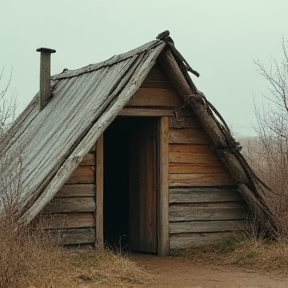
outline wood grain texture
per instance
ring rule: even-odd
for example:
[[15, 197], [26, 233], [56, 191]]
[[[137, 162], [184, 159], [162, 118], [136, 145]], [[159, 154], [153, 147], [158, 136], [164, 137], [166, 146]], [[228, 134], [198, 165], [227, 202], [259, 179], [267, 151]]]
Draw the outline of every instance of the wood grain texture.
[[150, 88], [167, 89], [173, 89], [175, 88], [172, 83], [167, 81], [168, 82], [162, 81], [144, 81], [141, 85], [140, 87], [143, 88]]
[[43, 213], [62, 213], [83, 212], [94, 212], [95, 210], [95, 202], [94, 197], [76, 197], [72, 198], [55, 198], [49, 203], [47, 205], [44, 209]]
[[175, 89], [169, 89], [149, 88], [139, 88], [137, 92], [135, 94], [127, 104], [126, 107], [128, 106], [141, 107], [181, 107], [184, 103], [184, 102], [183, 98], [179, 96]]
[[216, 202], [190, 203], [180, 203], [174, 204], [176, 203], [171, 203], [170, 206], [171, 209], [184, 207], [184, 209], [192, 209], [192, 210], [196, 208], [196, 209], [201, 208], [214, 209], [227, 209], [244, 210], [248, 211], [246, 203], [242, 201], [237, 202], [237, 201], [225, 202]]
[[94, 166], [95, 164], [95, 154], [94, 152], [90, 153], [90, 152], [84, 157], [85, 158], [81, 161], [80, 166]]
[[182, 129], [185, 128], [201, 128], [201, 124], [200, 123], [196, 118], [196, 117], [193, 113], [192, 108], [191, 111], [191, 116], [186, 117], [182, 117], [177, 121], [178, 120], [174, 117], [169, 117], [169, 127], [172, 128]]
[[92, 212], [88, 213], [77, 213], [61, 214], [43, 215], [43, 221], [42, 221], [44, 229], [57, 229], [76, 228], [80, 228], [95, 227], [95, 220], [94, 216]]
[[170, 163], [169, 166], [169, 173], [172, 174], [223, 174], [228, 173], [226, 167], [222, 166], [216, 166], [208, 164], [200, 163], [192, 164], [194, 163]]
[[169, 254], [169, 232], [168, 228], [169, 222], [169, 205], [168, 207], [169, 199], [169, 157], [168, 159], [169, 151], [169, 121], [168, 117], [161, 117], [159, 125], [159, 152], [160, 156], [159, 167], [159, 205], [158, 242], [158, 255], [165, 256]]
[[241, 230], [244, 231], [247, 229], [247, 224], [246, 220], [228, 220], [226, 221], [204, 221], [182, 222], [176, 222], [170, 223], [169, 227], [170, 231], [171, 234], [182, 233], [198, 233], [209, 232], [207, 233], [216, 232], [224, 232]]
[[200, 207], [202, 206], [197, 207], [181, 206], [177, 205], [177, 206], [170, 207], [169, 212], [169, 222], [195, 221], [228, 220], [243, 220], [247, 218], [248, 213], [246, 209], [241, 208], [239, 209], [231, 207]]
[[212, 188], [207, 187], [203, 188], [192, 188], [170, 188], [170, 198], [169, 196], [170, 203], [199, 203], [222, 202], [231, 202], [235, 201], [239, 202], [243, 201], [243, 199], [236, 189], [231, 188], [231, 189], [218, 188], [210, 187]]
[[80, 166], [75, 170], [73, 171], [66, 183], [69, 184], [94, 184], [95, 182], [95, 168], [92, 166]]
[[206, 174], [169, 174], [169, 185], [170, 187], [193, 186], [213, 186], [226, 185], [230, 186], [236, 184], [234, 179], [228, 174], [227, 173], [221, 174], [208, 174], [204, 173]]
[[129, 160], [130, 158], [129, 187], [130, 192], [129, 195], [130, 211], [129, 220], [130, 224], [129, 229], [133, 234], [130, 238], [130, 244], [131, 250], [153, 253], [157, 253], [157, 192], [156, 183], [157, 179], [156, 158], [156, 140], [154, 136], [157, 127], [155, 121], [149, 121], [138, 129], [136, 126], [130, 136], [130, 151]]
[[176, 143], [183, 144], [187, 143], [188, 144], [208, 144], [212, 143], [208, 136], [203, 129], [197, 128], [188, 128], [178, 129], [172, 128], [171, 130], [170, 128], [169, 139], [169, 143]]
[[144, 81], [144, 82], [155, 81], [170, 82], [170, 80], [161, 64], [157, 62], [156, 62], [147, 75]]
[[57, 239], [59, 239], [60, 244], [65, 245], [74, 245], [87, 244], [91, 244], [95, 243], [95, 228], [77, 228], [73, 229], [62, 229], [49, 231], [50, 235], [51, 235]]
[[55, 196], [56, 198], [75, 197], [93, 197], [95, 193], [95, 185], [93, 184], [65, 184]]
[[96, 176], [95, 174], [96, 179], [95, 194], [96, 204], [97, 202], [96, 209], [95, 217], [96, 221], [96, 245], [99, 249], [104, 247], [104, 241], [103, 220], [103, 208], [104, 186], [104, 164], [103, 137], [104, 139], [103, 134], [98, 138], [96, 145], [95, 156], [96, 154]]
[[172, 163], [183, 163], [200, 164], [210, 166], [222, 166], [223, 168], [223, 165], [220, 159], [215, 155], [211, 153], [212, 154], [200, 153], [189, 153], [175, 152], [171, 152], [170, 150], [169, 155], [169, 162]]
[[[174, 116], [175, 112], [174, 109], [163, 109], [151, 107], [149, 108], [142, 108], [130, 107], [126, 107], [128, 108], [123, 108], [119, 113], [118, 115], [121, 116], [130, 116], [149, 117], [157, 117]], [[181, 116], [186, 116], [190, 114], [190, 110], [186, 109], [185, 109], [178, 111], [180, 117]]]
[[169, 152], [180, 153], [193, 153], [204, 154], [215, 155], [217, 158], [217, 155], [212, 146], [211, 145], [199, 144], [170, 144], [169, 147]]
[[207, 245], [210, 245], [218, 243], [226, 237], [227, 237], [232, 234], [230, 233], [232, 232], [220, 232], [216, 233], [195, 233], [175, 234], [170, 236], [170, 249], [171, 251], [175, 250], [184, 249], [191, 247], [199, 247]]

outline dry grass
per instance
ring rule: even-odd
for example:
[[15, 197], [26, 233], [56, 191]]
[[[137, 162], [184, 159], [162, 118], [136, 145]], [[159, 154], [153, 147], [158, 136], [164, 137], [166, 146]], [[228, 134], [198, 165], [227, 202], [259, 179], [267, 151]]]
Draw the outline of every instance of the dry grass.
[[98, 251], [94, 249], [72, 249], [62, 248], [56, 245], [57, 243], [53, 240], [41, 229], [28, 227], [19, 229], [16, 224], [13, 217], [7, 214], [0, 217], [0, 288], [45, 287], [76, 287], [81, 283], [102, 283], [113, 286], [124, 285], [123, 283], [141, 283], [146, 282], [150, 278], [149, 274], [140, 268], [126, 256], [121, 256], [106, 250], [102, 251]]
[[63, 281], [63, 288], [65, 287], [64, 283], [61, 274], [67, 271], [67, 267], [64, 259], [62, 259], [62, 249], [54, 246], [52, 240], [39, 229], [23, 228], [19, 229], [16, 224], [12, 215], [3, 214], [0, 218], [0, 252], [0, 288], [13, 287], [28, 287], [32, 285], [39, 287], [52, 287], [55, 285], [61, 286]]
[[180, 256], [195, 263], [218, 265], [224, 265], [272, 272], [273, 271], [288, 275], [288, 242], [287, 238], [288, 232], [288, 155], [288, 141], [262, 134], [259, 138], [252, 139], [244, 145], [244, 155], [254, 170], [268, 185], [273, 190], [266, 195], [266, 201], [273, 215], [272, 216], [277, 226], [278, 233], [277, 237], [269, 241], [264, 239], [265, 231], [259, 231], [258, 227], [256, 222], [251, 221], [250, 229], [246, 234], [240, 235], [234, 235], [224, 240], [218, 245], [180, 251]]
[[200, 247], [188, 249], [184, 251], [180, 251], [180, 257], [185, 259], [194, 263], [203, 264], [223, 266], [232, 266], [247, 269], [265, 271], [279, 273], [286, 275], [288, 275], [288, 242], [283, 240], [269, 242], [269, 241], [253, 239], [246, 235], [233, 235], [225, 239], [218, 244], [213, 246]]
[[108, 250], [102, 250], [98, 251], [93, 249], [74, 249], [66, 252], [66, 256], [68, 257], [70, 263], [74, 268], [75, 273], [73, 278], [80, 282], [84, 282], [102, 284], [106, 284], [112, 287], [122, 284], [129, 283], [148, 283], [151, 279], [152, 276], [129, 259], [129, 255], [124, 255], [116, 254]]

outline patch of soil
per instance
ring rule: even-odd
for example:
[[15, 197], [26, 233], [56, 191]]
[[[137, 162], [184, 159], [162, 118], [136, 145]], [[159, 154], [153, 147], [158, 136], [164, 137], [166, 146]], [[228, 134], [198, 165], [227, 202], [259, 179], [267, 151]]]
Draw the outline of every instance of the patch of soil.
[[169, 287], [185, 287], [217, 288], [215, 287], [228, 288], [260, 287], [287, 288], [288, 286], [288, 277], [284, 277], [252, 271], [244, 271], [234, 268], [196, 265], [181, 259], [164, 257], [164, 258], [144, 254], [142, 255], [131, 255], [132, 260], [138, 263], [149, 271], [155, 275], [154, 283], [149, 287], [156, 287], [160, 288]]
[[[161, 257], [144, 254], [131, 254], [131, 260], [138, 263], [138, 265], [143, 267], [154, 275], [153, 280], [148, 284], [124, 284], [120, 287], [141, 288], [151, 287], [160, 288], [208, 288], [244, 288], [248, 287], [275, 288], [288, 288], [288, 277], [267, 273], [251, 271], [244, 271], [239, 269], [226, 267], [197, 265], [181, 259], [165, 257]], [[96, 286], [85, 285], [84, 287], [91, 288]]]

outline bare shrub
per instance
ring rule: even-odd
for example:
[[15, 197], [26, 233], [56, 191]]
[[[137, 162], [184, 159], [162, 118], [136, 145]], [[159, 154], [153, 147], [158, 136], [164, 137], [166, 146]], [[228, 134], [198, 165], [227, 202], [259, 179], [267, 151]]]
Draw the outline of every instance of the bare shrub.
[[69, 270], [69, 266], [65, 262], [61, 248], [56, 246], [52, 240], [42, 229], [29, 226], [23, 227], [18, 227], [14, 215], [8, 214], [2, 214], [0, 218], [0, 252], [0, 287], [28, 287], [32, 286], [39, 287], [55, 287], [52, 285], [58, 285], [58, 287], [69, 287], [69, 281], [64, 276]]
[[16, 95], [15, 90], [11, 91], [11, 83], [13, 71], [12, 67], [10, 73], [10, 74], [7, 80], [5, 79], [4, 68], [3, 68], [0, 74], [0, 136], [6, 131], [14, 120], [15, 119], [16, 105]]
[[277, 226], [280, 237], [286, 237], [288, 233], [288, 161], [287, 154], [283, 152], [287, 144], [281, 140], [266, 136], [262, 136], [259, 138], [249, 142], [246, 148], [245, 155], [251, 165], [257, 173], [268, 185], [271, 189], [271, 192], [267, 194], [267, 202], [273, 214], [274, 219]]
[[[67, 270], [69, 266], [65, 264], [65, 258], [63, 259], [62, 249], [58, 247], [56, 241], [49, 236], [42, 227], [40, 220], [36, 225], [22, 226], [18, 226], [19, 212], [18, 208], [21, 200], [21, 191], [20, 186], [22, 174], [22, 167], [21, 150], [13, 157], [0, 157], [0, 173], [6, 177], [1, 177], [0, 184], [0, 256], [0, 287], [6, 288], [7, 287], [29, 287], [32, 285], [36, 287], [52, 287], [52, 284], [62, 287], [72, 287], [68, 284], [65, 286], [67, 281], [63, 276]], [[16, 161], [15, 170], [10, 174], [6, 174], [5, 168], [12, 161]]]
[[258, 122], [257, 130], [259, 137], [247, 144], [246, 151], [246, 156], [249, 160], [252, 167], [256, 170], [258, 174], [268, 185], [272, 190], [267, 197], [267, 202], [273, 214], [274, 219], [277, 226], [280, 237], [286, 237], [288, 234], [288, 146], [288, 55], [286, 45], [283, 39], [283, 46], [284, 58], [282, 62], [274, 61], [267, 70], [260, 62], [256, 62], [259, 72], [269, 83], [268, 95], [264, 95], [268, 102], [260, 107], [255, 107], [256, 115]]

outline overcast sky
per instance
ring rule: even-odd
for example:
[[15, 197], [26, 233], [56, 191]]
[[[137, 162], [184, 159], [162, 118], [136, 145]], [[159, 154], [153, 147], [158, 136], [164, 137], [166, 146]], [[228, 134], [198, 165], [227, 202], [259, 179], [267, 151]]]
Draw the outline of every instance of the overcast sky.
[[136, 0], [132, 1], [120, 0], [109, 1], [85, 0], [78, 1], [68, 0], [0, 0], [0, 69], [5, 66], [5, 72], [9, 75], [10, 67], [13, 66], [13, 85], [18, 93], [18, 112], [22, 111], [38, 91], [39, 73], [39, 55], [35, 50], [39, 47], [47, 47], [56, 49], [57, 53], [52, 55], [52, 74], [57, 74], [65, 68], [74, 69], [105, 60], [116, 54], [125, 52], [152, 40], [161, 32], [168, 29], [178, 49], [193, 68], [201, 74], [200, 78], [192, 78], [196, 85], [216, 107], [236, 134], [247, 135], [256, 134], [251, 126], [256, 123], [254, 114], [253, 97], [261, 103], [261, 94], [266, 92], [268, 85], [258, 73], [253, 60], [259, 60], [268, 67], [271, 57], [282, 60], [282, 37], [288, 39], [288, 0], [185, 0]]

